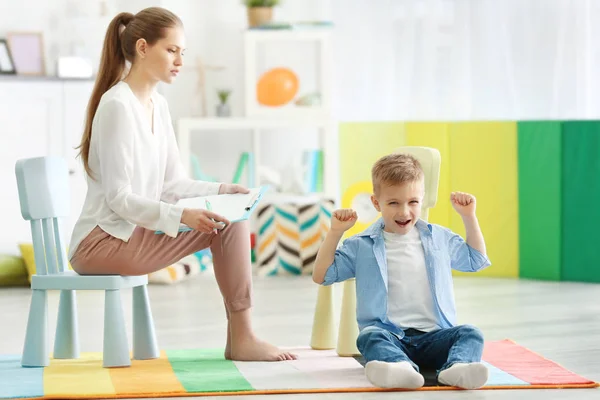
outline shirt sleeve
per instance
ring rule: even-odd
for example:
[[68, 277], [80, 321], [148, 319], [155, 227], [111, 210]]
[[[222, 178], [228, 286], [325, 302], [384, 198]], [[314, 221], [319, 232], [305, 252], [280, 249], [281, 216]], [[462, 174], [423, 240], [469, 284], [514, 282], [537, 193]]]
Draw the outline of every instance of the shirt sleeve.
[[475, 272], [492, 265], [488, 257], [466, 243], [466, 241], [459, 235], [449, 230], [446, 230], [448, 237], [448, 246], [451, 262], [451, 268], [463, 272]]
[[218, 194], [221, 183], [209, 182], [190, 179], [184, 170], [176, 141], [171, 118], [166, 101], [161, 99], [167, 119], [168, 126], [167, 139], [168, 146], [165, 179], [161, 196], [161, 200], [171, 203], [175, 203], [182, 198], [186, 198], [213, 195]]
[[120, 217], [134, 224], [150, 230], [160, 230], [172, 237], [176, 237], [178, 233], [183, 207], [145, 197], [132, 192], [133, 167], [136, 156], [134, 150], [135, 146], [134, 133], [137, 128], [133, 116], [125, 103], [117, 100], [112, 100], [101, 105], [97, 111], [97, 124], [92, 136], [97, 143], [100, 168], [100, 180], [108, 206]]
[[333, 263], [329, 267], [326, 272], [323, 284], [325, 286], [344, 281], [355, 277], [355, 263], [358, 247], [358, 241], [354, 238], [350, 238], [345, 240], [342, 246], [336, 250]]

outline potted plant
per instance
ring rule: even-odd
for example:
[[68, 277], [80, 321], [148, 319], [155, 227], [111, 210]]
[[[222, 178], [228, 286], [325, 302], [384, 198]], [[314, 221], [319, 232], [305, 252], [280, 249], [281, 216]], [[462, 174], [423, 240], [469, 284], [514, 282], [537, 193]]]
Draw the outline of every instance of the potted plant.
[[229, 97], [231, 93], [231, 90], [228, 90], [224, 89], [222, 90], [218, 90], [217, 93], [220, 101], [220, 105], [219, 103], [216, 108], [216, 112], [217, 116], [222, 117], [229, 117], [231, 114], [230, 106], [227, 102]]
[[249, 27], [256, 27], [267, 23], [272, 20], [272, 8], [279, 4], [279, 0], [242, 0], [247, 7], [247, 11]]

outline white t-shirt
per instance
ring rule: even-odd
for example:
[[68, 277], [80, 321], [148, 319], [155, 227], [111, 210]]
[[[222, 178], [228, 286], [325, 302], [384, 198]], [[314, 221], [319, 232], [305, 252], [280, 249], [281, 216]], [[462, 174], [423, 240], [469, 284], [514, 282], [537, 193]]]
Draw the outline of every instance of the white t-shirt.
[[417, 229], [413, 228], [410, 232], [404, 235], [383, 232], [388, 270], [388, 317], [392, 323], [403, 329], [412, 328], [428, 332], [439, 328], [433, 304], [433, 299], [427, 274], [423, 247], [421, 241], [420, 235]]
[[81, 214], [75, 225], [70, 243], [69, 254], [70, 259], [81, 242], [97, 225], [108, 234], [127, 242], [137, 226], [152, 230], [160, 230], [172, 237], [177, 237], [183, 207], [173, 205], [181, 198], [218, 194], [220, 183], [196, 181], [187, 177], [181, 162], [166, 100], [156, 92], [151, 96], [154, 105], [153, 120], [153, 130], [143, 105], [134, 94], [127, 83], [121, 81], [103, 95], [93, 120], [89, 157], [89, 166], [94, 173], [93, 178], [87, 177], [88, 191]]

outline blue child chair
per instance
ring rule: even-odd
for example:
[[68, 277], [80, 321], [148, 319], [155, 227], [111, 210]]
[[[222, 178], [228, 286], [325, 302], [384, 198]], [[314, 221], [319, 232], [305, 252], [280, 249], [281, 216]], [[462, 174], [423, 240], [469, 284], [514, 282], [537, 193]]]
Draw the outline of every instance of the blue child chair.
[[43, 367], [49, 364], [47, 328], [47, 290], [61, 290], [53, 357], [57, 359], [79, 358], [79, 345], [77, 327], [76, 290], [105, 290], [103, 367], [122, 367], [131, 365], [127, 336], [121, 302], [120, 289], [133, 288], [133, 359], [151, 359], [159, 356], [147, 289], [148, 276], [90, 275], [79, 275], [68, 268], [67, 258], [59, 224], [59, 218], [67, 217], [70, 213], [68, 170], [66, 161], [59, 157], [41, 157], [18, 160], [15, 167], [22, 217], [30, 222], [33, 242], [36, 272], [31, 281], [32, 297], [21, 364], [25, 367]]

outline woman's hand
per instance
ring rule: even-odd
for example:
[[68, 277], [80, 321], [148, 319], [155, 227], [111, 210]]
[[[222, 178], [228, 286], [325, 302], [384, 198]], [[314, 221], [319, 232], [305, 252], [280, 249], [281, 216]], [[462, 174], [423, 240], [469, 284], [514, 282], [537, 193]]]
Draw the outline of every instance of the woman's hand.
[[237, 184], [226, 184], [224, 183], [220, 185], [218, 195], [225, 194], [231, 194], [240, 193], [245, 194], [250, 192], [251, 191], [247, 188], [241, 185]]
[[217, 229], [224, 228], [223, 223], [227, 227], [230, 223], [227, 219], [211, 211], [200, 209], [186, 209], [182, 212], [181, 222], [191, 228], [200, 232], [207, 233], [213, 232]]

